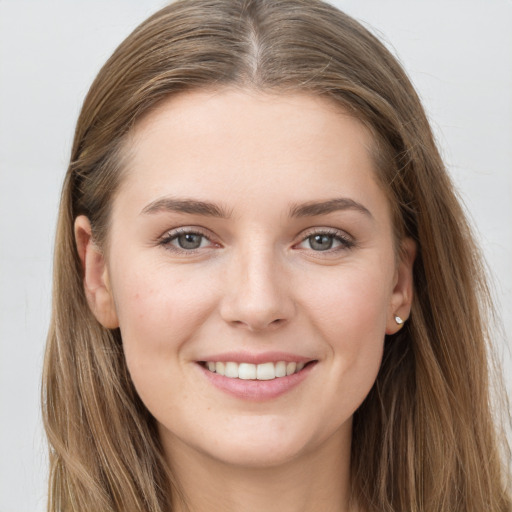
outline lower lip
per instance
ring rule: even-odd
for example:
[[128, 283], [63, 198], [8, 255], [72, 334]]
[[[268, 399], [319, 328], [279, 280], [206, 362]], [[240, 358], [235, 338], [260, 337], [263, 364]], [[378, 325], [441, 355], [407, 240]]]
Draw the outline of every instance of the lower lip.
[[299, 372], [285, 377], [281, 377], [270, 380], [248, 380], [226, 377], [210, 371], [200, 364], [198, 366], [209, 381], [212, 384], [217, 388], [239, 399], [253, 401], [264, 401], [274, 399], [288, 392], [305, 380], [316, 365], [316, 361], [310, 363]]

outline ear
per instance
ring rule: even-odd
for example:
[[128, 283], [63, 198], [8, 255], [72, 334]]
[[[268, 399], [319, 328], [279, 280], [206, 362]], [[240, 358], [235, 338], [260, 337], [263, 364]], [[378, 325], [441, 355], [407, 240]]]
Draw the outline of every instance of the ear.
[[416, 243], [410, 238], [405, 238], [401, 243], [399, 251], [399, 255], [400, 259], [397, 266], [395, 277], [395, 283], [391, 298], [386, 327], [386, 334], [394, 334], [402, 328], [403, 324], [397, 323], [396, 316], [405, 322], [409, 318], [413, 296], [413, 266], [416, 255]]
[[85, 216], [81, 215], [75, 219], [74, 230], [78, 253], [82, 264], [83, 272], [83, 281], [86, 297], [91, 310], [99, 322], [105, 327], [110, 329], [117, 328], [119, 325], [109, 279], [107, 266], [103, 254], [93, 241], [91, 225], [89, 219]]

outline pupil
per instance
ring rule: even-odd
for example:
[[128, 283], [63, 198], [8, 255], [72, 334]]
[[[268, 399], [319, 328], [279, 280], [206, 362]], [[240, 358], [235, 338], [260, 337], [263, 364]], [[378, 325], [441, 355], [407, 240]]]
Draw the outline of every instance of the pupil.
[[318, 235], [314, 235], [309, 238], [310, 246], [315, 250], [322, 251], [327, 250], [331, 248], [333, 244], [333, 239], [331, 235], [324, 235], [320, 234]]
[[202, 235], [190, 233], [186, 234], [178, 236], [178, 242], [181, 248], [186, 249], [196, 249], [200, 247], [201, 243]]

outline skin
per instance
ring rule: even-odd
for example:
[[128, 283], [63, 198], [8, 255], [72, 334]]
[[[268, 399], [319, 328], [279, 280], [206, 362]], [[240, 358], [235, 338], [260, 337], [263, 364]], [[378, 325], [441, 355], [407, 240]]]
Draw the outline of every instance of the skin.
[[[90, 225], [86, 217], [77, 218], [75, 227], [78, 249], [85, 268], [84, 284], [91, 308], [102, 325], [121, 329], [127, 364], [138, 393], [157, 421], [166, 456], [185, 493], [191, 511], [349, 511], [349, 468], [352, 416], [373, 385], [380, 365], [385, 335], [399, 331], [394, 316], [408, 318], [412, 297], [413, 242], [403, 240], [404, 256], [399, 261], [388, 202], [377, 181], [370, 151], [372, 139], [362, 124], [323, 98], [302, 94], [276, 95], [229, 89], [185, 93], [169, 99], [138, 123], [127, 145], [130, 162], [113, 205], [107, 252], [103, 252], [92, 242]], [[236, 398], [211, 385], [198, 363], [215, 354], [232, 351], [254, 353], [279, 350], [317, 361], [303, 382], [274, 399], [258, 401]], [[209, 201], [226, 211], [227, 218], [172, 211], [154, 204], [163, 198]], [[360, 205], [317, 215], [290, 216], [291, 207], [305, 203], [330, 201], [342, 197]], [[194, 250], [180, 248], [175, 229], [199, 233], [200, 247]], [[332, 248], [321, 252], [310, 237], [323, 233]]]

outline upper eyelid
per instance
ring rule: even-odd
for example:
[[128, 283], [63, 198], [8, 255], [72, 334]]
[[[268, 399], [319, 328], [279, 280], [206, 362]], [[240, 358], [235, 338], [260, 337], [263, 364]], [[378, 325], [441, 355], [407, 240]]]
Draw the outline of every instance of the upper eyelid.
[[197, 234], [203, 236], [209, 240], [215, 237], [213, 235], [209, 230], [198, 226], [180, 226], [180, 227], [168, 229], [161, 235], [157, 239], [161, 240], [175, 237], [180, 235], [189, 233], [193, 234]]
[[328, 227], [315, 227], [304, 230], [297, 236], [301, 242], [310, 236], [317, 234], [325, 234], [335, 236], [346, 239], [354, 240], [354, 237], [349, 233], [347, 231], [336, 228]]

